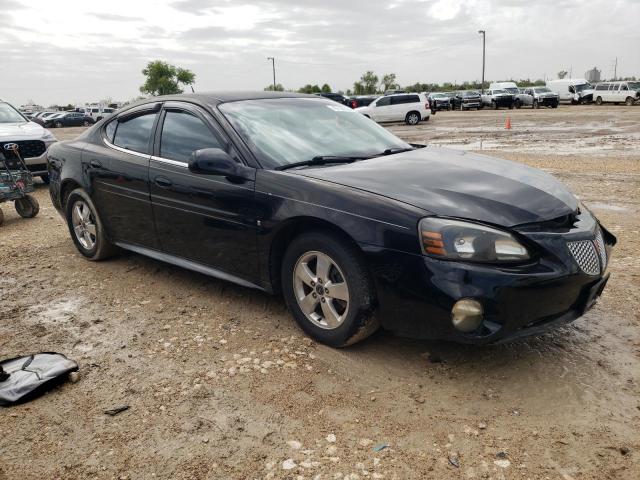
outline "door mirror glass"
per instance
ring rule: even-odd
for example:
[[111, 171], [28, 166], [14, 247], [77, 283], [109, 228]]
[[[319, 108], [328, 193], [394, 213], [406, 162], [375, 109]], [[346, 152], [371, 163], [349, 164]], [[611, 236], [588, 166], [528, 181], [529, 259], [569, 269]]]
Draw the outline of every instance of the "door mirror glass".
[[242, 179], [247, 177], [246, 172], [247, 168], [234, 160], [228, 153], [221, 149], [217, 148], [205, 148], [193, 152], [188, 163], [189, 170], [195, 173], [224, 176], [229, 178]]
[[569, 86], [568, 89], [569, 92], [571, 93], [575, 93], [575, 88], [573, 86]]

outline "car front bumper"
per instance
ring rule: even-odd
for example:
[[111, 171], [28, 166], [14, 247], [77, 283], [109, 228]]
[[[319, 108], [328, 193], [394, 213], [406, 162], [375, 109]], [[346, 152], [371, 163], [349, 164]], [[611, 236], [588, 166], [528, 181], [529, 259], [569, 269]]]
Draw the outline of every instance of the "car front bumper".
[[[417, 338], [450, 340], [462, 343], [485, 344], [511, 340], [519, 337], [539, 334], [580, 317], [593, 305], [606, 285], [609, 275], [606, 269], [596, 276], [582, 272], [566, 247], [566, 241], [556, 237], [547, 245], [553, 249], [565, 245], [563, 250], [554, 252], [522, 266], [496, 266], [441, 260], [430, 257], [371, 247], [365, 248], [376, 283], [380, 320], [383, 327], [399, 335]], [[482, 324], [475, 332], [465, 333], [457, 330], [451, 321], [453, 304], [462, 299], [473, 299], [481, 303], [484, 313]], [[607, 260], [616, 239], [607, 232]]]
[[[42, 155], [35, 157], [25, 158], [25, 163], [29, 171], [34, 175], [43, 175], [47, 174], [47, 154], [46, 150]], [[47, 147], [51, 144], [47, 144]]]

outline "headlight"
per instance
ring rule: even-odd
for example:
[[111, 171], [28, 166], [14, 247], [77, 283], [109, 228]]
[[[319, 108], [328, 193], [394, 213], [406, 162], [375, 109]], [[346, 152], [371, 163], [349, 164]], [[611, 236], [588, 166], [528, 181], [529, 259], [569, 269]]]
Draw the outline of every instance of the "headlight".
[[54, 142], [52, 141], [57, 141], [57, 139], [52, 133], [47, 130], [46, 129], [42, 137], [42, 140], [46, 142], [49, 141]]
[[419, 231], [423, 253], [432, 256], [445, 259], [492, 263], [505, 262], [516, 262], [530, 259], [527, 249], [510, 234], [506, 232], [486, 226], [469, 222], [431, 217], [420, 220]]

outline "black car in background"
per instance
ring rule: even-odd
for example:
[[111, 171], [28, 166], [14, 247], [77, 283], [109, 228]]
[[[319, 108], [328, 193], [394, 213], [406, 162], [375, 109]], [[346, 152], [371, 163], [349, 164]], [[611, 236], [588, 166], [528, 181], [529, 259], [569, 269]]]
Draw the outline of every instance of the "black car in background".
[[63, 112], [43, 119], [45, 127], [50, 128], [56, 127], [57, 128], [75, 126], [89, 126], [95, 123], [95, 119], [80, 112], [75, 112]]
[[456, 92], [453, 92], [450, 100], [452, 109], [464, 110], [468, 110], [472, 108], [478, 109], [482, 109], [482, 102], [480, 93], [476, 91], [460, 91]]
[[381, 95], [358, 95], [356, 96], [352, 96], [347, 99], [347, 105], [353, 109], [364, 106], [368, 106]]
[[364, 338], [381, 326], [400, 334], [473, 343], [487, 343], [537, 333], [571, 321], [590, 309], [608, 281], [607, 264], [616, 238], [600, 225], [596, 217], [550, 174], [516, 163], [467, 152], [409, 145], [360, 113], [316, 96], [277, 92], [178, 95], [153, 98], [133, 104], [84, 132], [77, 139], [53, 144], [48, 151], [51, 199], [67, 222], [71, 238], [79, 252], [90, 260], [106, 259], [118, 247], [248, 287], [282, 294], [297, 323], [313, 338], [333, 346], [344, 346]]
[[316, 93], [315, 95], [332, 100], [336, 102], [344, 105], [348, 105], [348, 100], [343, 95], [336, 93], [327, 93], [323, 92], [321, 93]]

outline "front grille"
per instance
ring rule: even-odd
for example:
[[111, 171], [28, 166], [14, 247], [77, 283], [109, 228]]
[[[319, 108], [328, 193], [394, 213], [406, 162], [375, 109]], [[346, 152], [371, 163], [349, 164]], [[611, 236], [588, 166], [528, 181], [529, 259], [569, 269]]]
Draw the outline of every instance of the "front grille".
[[567, 245], [575, 260], [582, 271], [589, 275], [598, 275], [600, 272], [600, 262], [594, 241], [597, 243], [597, 238], [593, 241], [591, 240], [585, 240], [572, 242], [568, 242]]
[[0, 150], [8, 160], [17, 158], [12, 150], [5, 150], [3, 145], [13, 143], [18, 144], [18, 150], [23, 159], [40, 156], [45, 152], [46, 148], [44, 142], [40, 140], [24, 140], [22, 141], [17, 141], [13, 142], [9, 141], [4, 142], [0, 142]]

